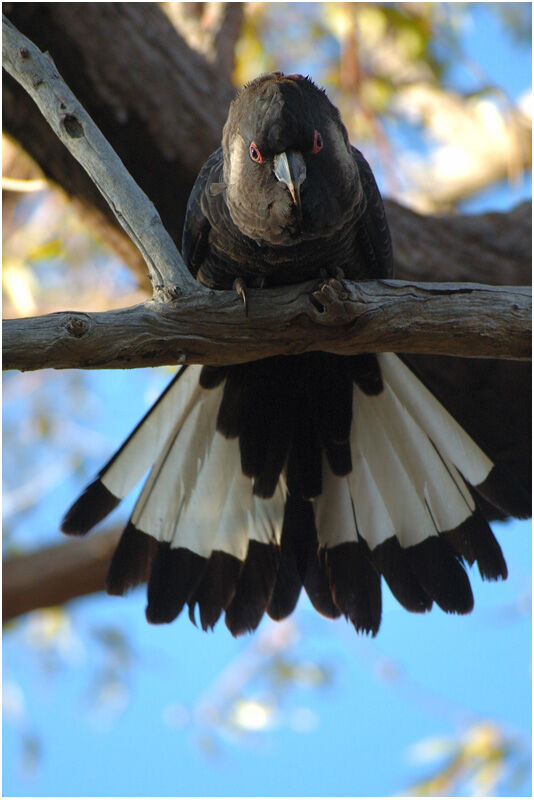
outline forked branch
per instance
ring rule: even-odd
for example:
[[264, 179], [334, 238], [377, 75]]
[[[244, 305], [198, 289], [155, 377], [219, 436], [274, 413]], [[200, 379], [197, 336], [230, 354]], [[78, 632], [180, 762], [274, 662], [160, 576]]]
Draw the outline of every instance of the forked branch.
[[248, 292], [250, 313], [246, 319], [240, 302], [232, 292], [208, 291], [194, 281], [149, 199], [130, 176], [119, 158], [63, 81], [49, 56], [44, 54], [3, 17], [3, 51], [5, 68], [28, 91], [59, 138], [90, 175], [127, 233], [143, 255], [153, 281], [154, 299], [138, 306], [100, 313], [62, 312], [29, 319], [6, 320], [4, 324], [4, 368], [26, 370], [46, 368], [118, 368], [183, 363], [231, 364], [278, 354], [299, 353], [317, 349], [343, 354], [390, 351], [517, 359], [530, 358], [531, 314], [530, 289], [515, 287], [498, 287], [475, 284], [435, 284], [388, 281], [314, 283]]

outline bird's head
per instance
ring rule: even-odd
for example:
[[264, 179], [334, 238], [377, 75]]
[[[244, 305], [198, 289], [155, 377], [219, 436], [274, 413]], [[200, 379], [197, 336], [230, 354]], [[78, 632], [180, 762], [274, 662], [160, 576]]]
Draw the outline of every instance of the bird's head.
[[273, 73], [258, 78], [246, 86], [232, 103], [223, 134], [224, 172], [227, 204], [233, 221], [242, 233], [262, 244], [288, 246], [303, 238], [309, 239], [334, 233], [350, 218], [361, 195], [361, 186], [356, 165], [351, 155], [347, 133], [336, 108], [312, 81], [302, 76]]

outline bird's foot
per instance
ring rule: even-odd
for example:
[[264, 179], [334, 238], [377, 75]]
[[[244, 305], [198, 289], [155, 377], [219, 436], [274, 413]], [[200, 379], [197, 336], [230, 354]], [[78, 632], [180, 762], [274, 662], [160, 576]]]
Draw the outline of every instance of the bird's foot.
[[350, 309], [350, 294], [347, 290], [343, 281], [336, 278], [331, 277], [321, 283], [318, 287], [310, 296], [310, 300], [312, 305], [319, 314], [318, 320], [320, 319], [323, 324], [336, 324], [341, 323], [346, 319], [353, 318]]
[[233, 287], [234, 290], [241, 299], [244, 306], [245, 316], [248, 317], [248, 307], [247, 296], [246, 291], [247, 287], [244, 279], [238, 277], [234, 280]]

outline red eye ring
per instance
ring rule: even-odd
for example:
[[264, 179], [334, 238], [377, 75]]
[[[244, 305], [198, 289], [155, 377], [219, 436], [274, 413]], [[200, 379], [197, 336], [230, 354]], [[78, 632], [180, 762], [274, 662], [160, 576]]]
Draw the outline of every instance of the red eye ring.
[[317, 154], [323, 147], [324, 142], [322, 137], [318, 130], [314, 130], [314, 139], [312, 151], [312, 154]]
[[254, 141], [249, 145], [249, 155], [252, 161], [256, 163], [263, 163], [263, 158], [259, 150]]

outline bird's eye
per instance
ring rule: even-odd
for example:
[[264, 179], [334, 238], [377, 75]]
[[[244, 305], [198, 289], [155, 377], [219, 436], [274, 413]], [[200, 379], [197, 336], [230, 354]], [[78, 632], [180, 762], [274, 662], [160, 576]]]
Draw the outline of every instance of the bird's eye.
[[259, 150], [254, 141], [249, 145], [249, 153], [250, 157], [254, 162], [259, 163], [263, 163], [263, 158]]
[[314, 140], [313, 144], [312, 155], [318, 153], [323, 147], [323, 139], [320, 133], [315, 129], [314, 136]]

